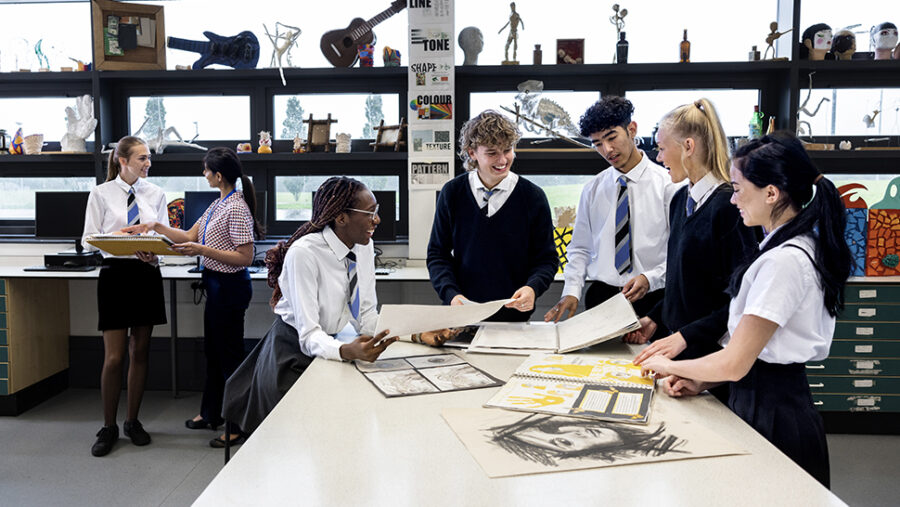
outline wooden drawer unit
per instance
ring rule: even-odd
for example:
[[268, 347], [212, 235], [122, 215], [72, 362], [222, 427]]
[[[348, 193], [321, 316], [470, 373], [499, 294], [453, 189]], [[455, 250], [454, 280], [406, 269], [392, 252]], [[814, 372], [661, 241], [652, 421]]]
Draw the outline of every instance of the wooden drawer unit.
[[834, 340], [831, 345], [829, 357], [839, 357], [859, 359], [863, 359], [868, 357], [889, 358], [900, 358], [900, 340]]
[[885, 394], [900, 393], [900, 377], [876, 377], [808, 375], [808, 381], [812, 394]]
[[900, 340], [900, 323], [890, 322], [869, 322], [847, 321], [838, 321], [836, 323], [833, 337], [836, 339], [853, 340], [863, 339], [884, 340]]
[[856, 412], [900, 412], [900, 395], [882, 395], [874, 394], [870, 395], [862, 394], [825, 394], [813, 393], [814, 404], [821, 411]]
[[0, 395], [12, 395], [19, 391], [68, 368], [69, 307], [68, 282], [60, 279], [14, 279], [0, 279]]
[[900, 359], [894, 358], [887, 359], [879, 358], [868, 358], [864, 359], [848, 358], [834, 358], [830, 357], [821, 361], [807, 362], [806, 367], [807, 375], [848, 375], [871, 376], [900, 376]]

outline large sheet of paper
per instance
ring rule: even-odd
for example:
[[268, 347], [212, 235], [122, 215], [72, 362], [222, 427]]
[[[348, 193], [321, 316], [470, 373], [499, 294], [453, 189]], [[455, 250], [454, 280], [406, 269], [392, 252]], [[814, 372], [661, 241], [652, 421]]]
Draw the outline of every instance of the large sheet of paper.
[[534, 349], [555, 352], [558, 347], [557, 330], [555, 325], [551, 323], [535, 322], [511, 323], [494, 323], [490, 322], [482, 325], [477, 335], [478, 345], [482, 347], [501, 349]]
[[654, 422], [648, 426], [538, 414], [526, 414], [497, 409], [450, 408], [442, 410], [442, 416], [484, 471], [491, 478], [642, 463], [742, 454], [746, 452], [695, 422], [675, 419]]
[[624, 334], [629, 331], [639, 329], [638, 319], [631, 305], [622, 293], [618, 294], [593, 308], [557, 324], [557, 330], [559, 337], [559, 352], [563, 353], [583, 348]]
[[481, 303], [474, 303], [457, 306], [433, 305], [398, 305], [386, 304], [381, 307], [376, 328], [376, 334], [389, 329], [391, 337], [449, 328], [465, 326], [479, 322], [491, 316], [511, 300], [507, 299]]

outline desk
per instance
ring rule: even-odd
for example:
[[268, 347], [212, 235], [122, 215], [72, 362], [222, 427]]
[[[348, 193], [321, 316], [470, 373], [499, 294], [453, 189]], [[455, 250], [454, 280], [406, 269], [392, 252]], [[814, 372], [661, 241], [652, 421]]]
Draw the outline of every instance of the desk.
[[[753, 454], [492, 479], [488, 478], [440, 415], [441, 408], [481, 406], [498, 388], [386, 399], [350, 364], [316, 359], [263, 423], [197, 499], [194, 506], [253, 505], [448, 505], [520, 506], [525, 505], [845, 505], [710, 395], [677, 401], [660, 392], [654, 399], [655, 409], [664, 403], [667, 411], [680, 411]], [[507, 379], [521, 361], [522, 357], [467, 354], [469, 362], [499, 378]], [[387, 349], [385, 357], [432, 353], [436, 350], [418, 344], [396, 343]], [[636, 350], [622, 343], [608, 343], [591, 349], [602, 355], [631, 358]]]

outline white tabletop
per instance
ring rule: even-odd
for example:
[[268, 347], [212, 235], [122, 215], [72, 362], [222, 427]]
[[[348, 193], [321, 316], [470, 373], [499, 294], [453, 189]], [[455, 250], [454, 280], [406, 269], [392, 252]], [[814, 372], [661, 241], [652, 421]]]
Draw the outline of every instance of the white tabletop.
[[[753, 454], [489, 479], [440, 415], [443, 408], [480, 407], [498, 388], [386, 399], [350, 364], [317, 359], [247, 442], [236, 453], [196, 501], [197, 506], [248, 505], [470, 505], [509, 506], [536, 505], [845, 505], [710, 395], [678, 400], [661, 393], [655, 397], [653, 411], [688, 416]], [[499, 378], [507, 380], [523, 357], [468, 354], [468, 361]], [[435, 349], [408, 343], [395, 343], [384, 357], [437, 353]], [[603, 345], [591, 350], [606, 356], [633, 357], [633, 350], [620, 342]]]

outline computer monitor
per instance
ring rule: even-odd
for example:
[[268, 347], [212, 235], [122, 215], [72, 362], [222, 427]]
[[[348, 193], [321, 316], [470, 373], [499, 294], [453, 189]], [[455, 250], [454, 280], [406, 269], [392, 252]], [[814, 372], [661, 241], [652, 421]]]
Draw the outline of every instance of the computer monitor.
[[201, 218], [203, 214], [213, 201], [220, 197], [220, 192], [214, 191], [186, 191], [184, 197], [184, 217], [183, 226], [184, 230], [190, 230], [197, 221]]
[[379, 214], [380, 222], [373, 235], [373, 240], [378, 241], [395, 241], [397, 236], [396, 229], [396, 195], [395, 191], [372, 191], [379, 205]]
[[84, 230], [85, 212], [90, 192], [82, 191], [55, 191], [51, 192], [35, 192], [35, 236], [44, 239], [58, 239], [75, 240], [76, 250], [81, 251], [81, 238]]

